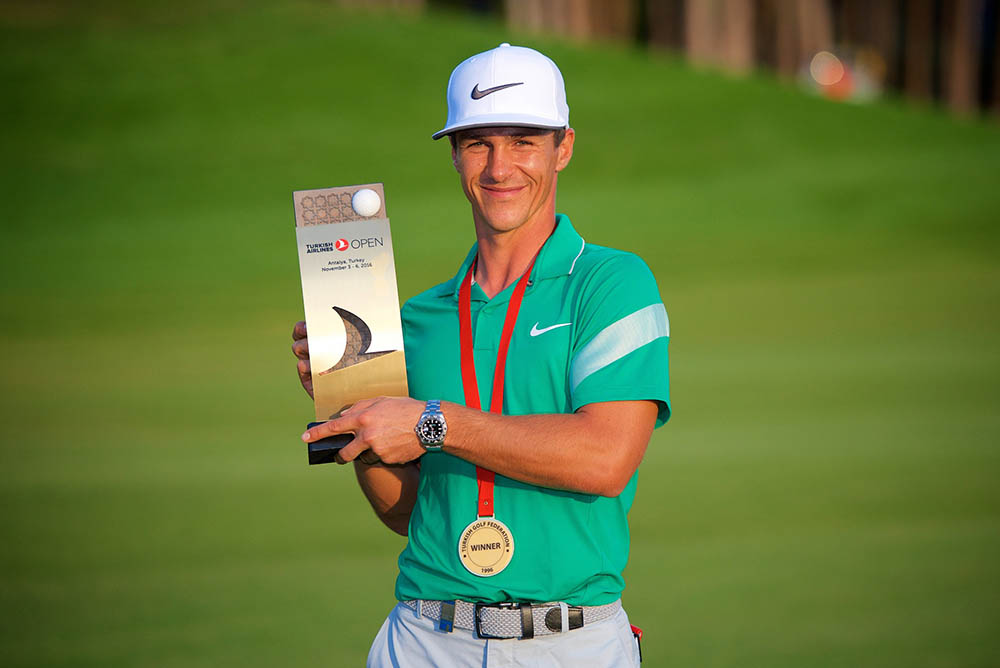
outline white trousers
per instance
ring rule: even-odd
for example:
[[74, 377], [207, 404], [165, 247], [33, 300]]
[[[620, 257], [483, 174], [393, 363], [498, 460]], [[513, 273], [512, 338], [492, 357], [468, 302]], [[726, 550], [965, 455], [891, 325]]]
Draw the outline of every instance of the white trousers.
[[564, 633], [537, 637], [527, 640], [510, 639], [498, 640], [478, 638], [473, 631], [456, 628], [450, 633], [438, 631], [436, 620], [418, 616], [415, 610], [398, 603], [386, 619], [374, 641], [367, 659], [367, 668], [498, 668], [502, 667], [635, 668], [639, 667], [639, 649], [631, 630], [627, 615], [623, 608], [610, 618]]

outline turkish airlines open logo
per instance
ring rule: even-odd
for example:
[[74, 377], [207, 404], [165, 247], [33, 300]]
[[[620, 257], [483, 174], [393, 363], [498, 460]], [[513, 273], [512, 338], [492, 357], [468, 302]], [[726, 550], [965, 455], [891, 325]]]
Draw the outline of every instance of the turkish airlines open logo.
[[344, 251], [349, 248], [349, 244], [347, 240], [342, 238], [335, 241], [335, 248], [339, 251]]

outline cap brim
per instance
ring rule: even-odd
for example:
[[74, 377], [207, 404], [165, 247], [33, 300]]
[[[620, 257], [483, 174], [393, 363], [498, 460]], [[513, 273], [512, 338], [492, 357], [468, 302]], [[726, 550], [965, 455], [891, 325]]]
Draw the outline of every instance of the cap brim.
[[501, 117], [491, 115], [466, 119], [465, 121], [448, 126], [432, 135], [432, 139], [435, 140], [461, 130], [489, 127], [521, 127], [553, 130], [566, 129], [569, 125], [556, 123], [549, 119], [525, 115], [508, 115]]

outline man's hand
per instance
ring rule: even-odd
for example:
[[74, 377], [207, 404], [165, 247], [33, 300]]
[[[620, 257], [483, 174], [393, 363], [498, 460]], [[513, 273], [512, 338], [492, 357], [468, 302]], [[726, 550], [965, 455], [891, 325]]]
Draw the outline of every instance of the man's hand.
[[313, 390], [306, 324], [304, 321], [299, 321], [294, 326], [292, 335], [293, 339], [292, 350], [296, 358], [298, 358], [297, 368], [301, 384], [310, 397], [313, 398]]
[[342, 463], [352, 461], [363, 453], [370, 450], [385, 464], [401, 464], [415, 460], [425, 452], [416, 435], [414, 429], [425, 407], [425, 403], [414, 399], [402, 397], [380, 397], [361, 401], [342, 412], [340, 417], [332, 419], [305, 432], [302, 437], [304, 442], [312, 442], [331, 435], [354, 432], [356, 438], [337, 454], [338, 461]]

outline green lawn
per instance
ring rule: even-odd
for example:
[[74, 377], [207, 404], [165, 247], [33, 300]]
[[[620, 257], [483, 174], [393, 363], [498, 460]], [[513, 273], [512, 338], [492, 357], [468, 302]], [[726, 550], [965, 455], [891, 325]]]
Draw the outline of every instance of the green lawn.
[[289, 348], [291, 323], [302, 317], [290, 193], [294, 189], [384, 181], [403, 299], [453, 274], [473, 238], [468, 213], [444, 145], [428, 139], [443, 124], [445, 77], [460, 59], [505, 40], [541, 47], [563, 66], [578, 139], [574, 161], [561, 180], [560, 206], [589, 241], [638, 251], [655, 271], [671, 318], [674, 419], [655, 436], [640, 472], [625, 600], [634, 622], [646, 629], [645, 665], [678, 667], [985, 667], [1000, 664], [1000, 312], [1000, 129], [995, 122], [964, 121], [892, 103], [863, 107], [829, 104], [764, 77], [741, 80], [691, 70], [671, 58], [612, 46], [586, 47], [508, 34], [497, 24], [447, 15], [412, 18], [346, 13], [319, 2], [211, 2], [196, 3], [9, 3], [0, 8], [0, 224], [0, 370], [0, 663], [6, 666], [358, 666], [391, 603], [395, 559], [404, 541], [378, 526], [346, 468], [308, 467], [298, 436], [312, 409], [297, 383]]

